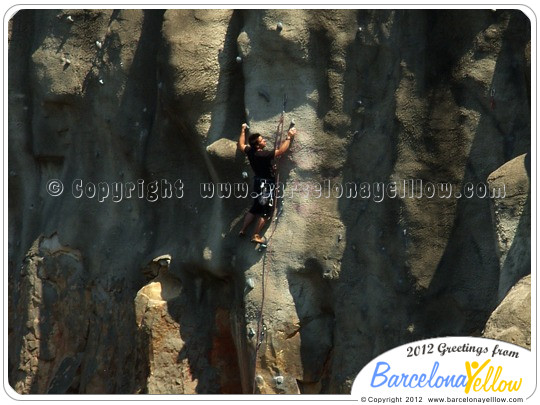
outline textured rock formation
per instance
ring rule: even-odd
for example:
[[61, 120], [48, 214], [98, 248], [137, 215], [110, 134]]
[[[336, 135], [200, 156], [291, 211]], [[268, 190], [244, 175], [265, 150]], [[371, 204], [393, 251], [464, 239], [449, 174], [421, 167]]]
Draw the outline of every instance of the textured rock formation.
[[504, 164], [487, 178], [491, 187], [504, 190], [506, 198], [494, 199], [494, 213], [500, 257], [500, 265], [501, 271], [499, 283], [499, 299], [502, 300], [509, 290], [518, 280], [529, 272], [531, 261], [531, 251], [530, 186], [530, 156], [522, 155]]
[[20, 298], [16, 312], [21, 316], [16, 334], [22, 337], [20, 343], [17, 375], [18, 381], [14, 388], [20, 393], [36, 392], [65, 393], [71, 384], [80, 365], [85, 350], [90, 319], [88, 314], [80, 311], [86, 307], [85, 273], [80, 252], [60, 244], [57, 235], [50, 238], [39, 237], [32, 246], [24, 260], [24, 264], [21, 270]]
[[487, 322], [483, 333], [484, 337], [506, 341], [530, 349], [531, 345], [531, 275], [522, 277], [529, 273], [531, 265], [531, 239], [530, 186], [530, 155], [521, 155], [503, 165], [488, 177], [488, 181], [491, 187], [504, 190], [505, 198], [501, 199], [494, 199], [494, 215], [500, 258], [499, 300], [502, 301], [491, 315]]
[[[181, 281], [169, 272], [169, 261], [158, 258], [157, 263], [161, 262], [156, 277], [139, 291], [135, 299], [135, 313], [138, 329], [138, 353], [142, 354], [142, 359], [148, 359], [148, 368], [142, 382], [142, 392], [152, 394], [195, 394], [199, 392], [212, 393], [242, 393], [242, 384], [235, 344], [232, 336], [230, 314], [226, 308], [215, 307], [207, 285], [195, 284], [195, 291], [186, 291]], [[214, 319], [208, 319], [209, 310], [214, 314]], [[155, 259], [149, 267], [156, 263]]]
[[90, 280], [81, 252], [61, 243], [57, 234], [50, 237], [41, 236], [33, 243], [24, 260], [20, 273], [21, 281], [19, 285], [15, 329], [10, 334], [14, 359], [9, 359], [17, 365], [12, 371], [13, 388], [20, 393], [52, 393], [56, 394], [85, 392], [90, 393], [133, 391], [135, 379], [123, 371], [135, 368], [134, 337], [128, 329], [116, 328], [114, 326], [133, 322], [131, 303], [122, 300], [122, 285], [111, 278], [104, 283], [98, 280]]
[[[531, 230], [523, 203], [526, 189], [507, 206], [482, 195], [488, 179], [526, 185], [526, 179], [513, 169], [506, 174], [505, 163], [530, 152], [530, 23], [518, 10], [240, 10], [29, 10], [16, 13], [9, 25], [9, 380], [17, 392], [122, 393], [347, 393], [360, 369], [375, 356], [406, 341], [435, 336], [478, 334], [512, 283], [530, 271], [529, 262], [520, 258]], [[243, 183], [242, 171], [252, 173], [245, 158], [233, 149], [242, 121], [272, 140], [287, 95], [285, 125], [293, 118], [300, 133], [278, 167], [285, 190], [282, 215], [265, 230], [271, 240], [265, 252], [236, 236], [250, 198], [201, 198], [201, 182]], [[334, 184], [371, 184], [370, 195], [339, 199]], [[373, 183], [393, 184], [401, 197], [392, 199], [392, 187], [378, 190]], [[58, 197], [54, 194], [53, 179], [62, 181], [65, 190]], [[408, 180], [421, 180], [426, 189], [411, 191]], [[146, 264], [166, 253], [173, 259], [168, 263]], [[42, 263], [52, 263], [55, 270], [39, 275]], [[439, 182], [453, 187], [447, 197]], [[515, 235], [510, 242], [502, 237], [516, 228]], [[476, 196], [465, 196], [471, 183]], [[307, 185], [316, 194], [305, 197]]]
[[531, 347], [531, 276], [529, 275], [519, 281], [509, 292], [487, 321], [485, 329], [483, 333], [483, 337], [505, 341], [514, 344], [530, 349]]

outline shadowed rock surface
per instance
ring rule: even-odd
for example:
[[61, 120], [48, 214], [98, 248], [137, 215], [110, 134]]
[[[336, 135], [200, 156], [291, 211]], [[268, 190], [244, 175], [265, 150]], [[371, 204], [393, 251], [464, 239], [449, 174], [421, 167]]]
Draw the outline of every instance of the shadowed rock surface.
[[[514, 285], [530, 272], [530, 24], [523, 12], [512, 10], [94, 10], [21, 10], [9, 21], [8, 86], [9, 108], [9, 382], [20, 393], [348, 393], [360, 368], [380, 353], [407, 342], [434, 336], [487, 334], [529, 347], [530, 325], [525, 313], [518, 323], [486, 321]], [[234, 149], [243, 121], [268, 138], [271, 148], [286, 94], [285, 128], [293, 118], [300, 133], [279, 164], [280, 180], [285, 186], [282, 215], [265, 230], [271, 240], [265, 252], [237, 235], [250, 198], [222, 198], [227, 189], [217, 189], [213, 198], [201, 198], [201, 182], [252, 183], [248, 160]], [[334, 184], [370, 184], [370, 189], [358, 187], [358, 198], [338, 197]], [[512, 289], [510, 295], [525, 308], [530, 285]], [[54, 197], [46, 191], [54, 178], [64, 183], [63, 194]], [[508, 199], [489, 198], [493, 188], [507, 183]], [[374, 183], [396, 183], [380, 191]]]
[[531, 260], [530, 251], [531, 239], [530, 170], [530, 155], [521, 155], [503, 165], [488, 177], [488, 182], [492, 188], [504, 189], [505, 198], [494, 199], [494, 214], [500, 260], [499, 300], [503, 299], [511, 287], [515, 284], [516, 280], [528, 274]]

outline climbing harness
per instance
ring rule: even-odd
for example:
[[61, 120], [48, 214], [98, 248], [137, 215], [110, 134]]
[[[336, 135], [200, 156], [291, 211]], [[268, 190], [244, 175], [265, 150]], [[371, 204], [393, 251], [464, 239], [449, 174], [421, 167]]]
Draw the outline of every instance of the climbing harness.
[[267, 179], [260, 179], [256, 177], [256, 182], [260, 184], [260, 189], [257, 197], [259, 204], [263, 206], [267, 205], [272, 207], [274, 202], [273, 191], [273, 187], [274, 187], [271, 183], [267, 182]]

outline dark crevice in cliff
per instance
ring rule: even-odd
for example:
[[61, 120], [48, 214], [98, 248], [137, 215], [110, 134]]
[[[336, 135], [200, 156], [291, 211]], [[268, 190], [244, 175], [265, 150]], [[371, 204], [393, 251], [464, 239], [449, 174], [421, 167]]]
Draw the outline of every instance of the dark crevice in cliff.
[[425, 77], [426, 89], [431, 89], [447, 85], [452, 79], [452, 72], [459, 60], [466, 52], [473, 42], [476, 35], [488, 26], [493, 19], [491, 11], [487, 10], [472, 15], [468, 10], [447, 10], [443, 12], [436, 10], [424, 11], [427, 32], [425, 49], [428, 62]]
[[318, 89], [317, 117], [320, 119], [324, 118], [331, 108], [332, 104], [329, 99], [330, 93], [330, 87], [327, 67], [331, 64], [330, 41], [328, 34], [322, 29], [321, 28], [314, 30], [310, 30], [309, 47], [309, 63], [312, 65], [326, 65], [321, 69], [317, 69], [318, 76], [317, 81]]
[[[148, 140], [151, 135], [156, 135], [153, 128], [156, 117], [158, 86], [157, 78], [158, 60], [157, 56], [161, 45], [161, 29], [163, 22], [163, 18], [164, 10], [144, 10], [144, 17], [139, 40], [133, 59], [128, 77], [126, 89], [120, 107], [120, 112], [128, 116], [131, 111], [138, 111], [142, 112], [139, 123], [141, 128], [142, 147], [139, 151], [140, 160], [142, 163], [147, 155]], [[142, 104], [136, 105], [132, 105], [130, 100], [136, 100]]]
[[293, 299], [299, 321], [299, 327], [287, 335], [287, 340], [299, 335], [301, 364], [304, 371], [298, 386], [301, 393], [326, 393], [330, 372], [331, 356], [335, 343], [334, 337], [336, 324], [336, 317], [333, 306], [335, 299], [335, 283], [327, 278], [323, 264], [313, 258], [306, 260], [304, 269], [300, 272], [289, 271], [287, 275], [287, 283], [289, 287], [289, 291]]
[[[530, 75], [530, 60], [527, 67], [526, 52], [527, 46], [530, 46], [530, 21], [520, 10], [510, 15], [507, 29], [503, 34], [500, 55], [497, 62], [494, 78], [498, 75], [507, 75], [512, 79], [499, 85], [499, 93], [495, 90], [495, 97], [504, 100], [500, 105], [495, 104], [495, 108], [505, 108], [504, 103], [513, 103], [517, 100], [526, 100], [529, 104], [524, 104], [517, 112], [517, 116], [511, 116], [512, 122], [511, 127], [504, 125], [504, 160], [508, 161], [522, 154], [527, 153], [530, 149], [531, 136], [530, 117], [531, 96]], [[504, 117], [501, 121], [508, 121]]]
[[[398, 344], [400, 338], [389, 331], [401, 330], [404, 314], [396, 315], [396, 311], [405, 312], [412, 299], [405, 294], [396, 292], [396, 286], [401, 291], [412, 291], [404, 264], [405, 248], [402, 242], [400, 224], [400, 201], [387, 199], [377, 204], [370, 200], [341, 198], [338, 203], [340, 215], [346, 230], [345, 239], [346, 243], [342, 259], [340, 275], [333, 288], [336, 299], [333, 304], [336, 317], [334, 332], [334, 348], [330, 377], [330, 389], [335, 390], [344, 385], [348, 375], [355, 375], [374, 355]], [[396, 70], [402, 49], [401, 30], [406, 31], [409, 27], [400, 13], [358, 11], [357, 22], [363, 30], [357, 35], [356, 42], [347, 51], [347, 69], [345, 74], [346, 104], [359, 107], [351, 109], [351, 134], [348, 146], [345, 151], [346, 160], [343, 166], [343, 183], [354, 182], [358, 183], [389, 182], [398, 156], [397, 144], [399, 135], [397, 122], [388, 118], [396, 115], [395, 93], [400, 80]], [[346, 343], [350, 323], [358, 332], [356, 341]], [[361, 316], [354, 316], [340, 309], [357, 307]], [[345, 292], [349, 287], [366, 293], [352, 297]], [[389, 30], [383, 35], [382, 27], [388, 24]], [[343, 346], [348, 345], [348, 349], [344, 353]], [[352, 351], [351, 345], [359, 349]]]
[[188, 270], [187, 268], [180, 272], [183, 293], [167, 303], [168, 312], [174, 320], [178, 323], [180, 336], [184, 343], [177, 360], [178, 364], [187, 367], [193, 379], [197, 384], [195, 389], [197, 393], [214, 394], [237, 394], [242, 393], [242, 387], [240, 367], [238, 357], [234, 324], [230, 320], [235, 316], [236, 307], [235, 286], [230, 278], [222, 279], [213, 276], [211, 272], [202, 268]]
[[33, 137], [31, 132], [33, 111], [34, 106], [32, 102], [33, 98], [33, 88], [31, 82], [28, 78], [30, 77], [31, 51], [31, 46], [34, 41], [35, 31], [35, 27], [33, 23], [35, 17], [33, 10], [20, 10], [12, 19], [13, 23], [12, 27], [11, 38], [8, 51], [8, 94], [10, 98], [10, 103], [16, 102], [16, 105], [10, 104], [10, 115], [21, 115], [22, 121], [27, 127], [27, 131], [24, 140], [24, 152], [31, 153], [31, 141]]
[[[457, 334], [473, 334], [481, 331], [492, 310], [498, 303], [497, 298], [500, 268], [498, 259], [496, 235], [492, 212], [492, 200], [475, 196], [469, 199], [463, 198], [458, 200], [452, 228], [443, 254], [423, 299], [431, 305], [425, 312], [426, 319], [424, 334], [444, 335]], [[506, 45], [503, 36], [501, 49], [496, 55], [496, 64], [491, 85], [496, 88], [495, 97], [499, 102], [490, 105], [490, 95], [482, 92], [483, 97], [478, 97], [478, 91], [474, 85], [465, 88], [461, 83], [450, 88], [456, 91], [458, 103], [478, 112], [480, 116], [468, 154], [462, 184], [470, 183], [476, 186], [486, 182], [488, 175], [506, 162], [510, 158], [522, 152], [514, 151], [514, 143], [511, 137], [515, 136], [525, 150], [530, 147], [527, 142], [530, 130], [525, 123], [530, 122], [529, 110], [520, 108], [520, 116], [514, 116], [514, 105], [526, 105], [527, 94], [521, 81], [514, 82], [505, 79], [515, 57], [513, 46]], [[498, 15], [499, 24], [511, 20], [508, 29], [512, 33], [511, 23], [521, 12], [507, 11]], [[473, 281], [483, 286], [482, 291], [463, 288], [460, 295], [456, 294], [459, 285], [473, 285]], [[476, 26], [478, 32], [482, 32], [493, 21], [490, 17], [477, 20], [484, 25]], [[518, 56], [526, 44], [526, 36], [520, 40]], [[518, 126], [523, 128], [511, 136], [507, 131]], [[433, 328], [431, 323], [436, 317], [439, 321], [437, 328]], [[462, 252], [465, 245], [470, 247], [466, 256]], [[437, 311], [437, 307], [445, 314], [443, 319]], [[463, 299], [464, 295], [471, 296], [467, 301]], [[505, 103], [509, 103], [505, 109]]]
[[211, 125], [208, 132], [209, 136], [207, 140], [208, 145], [221, 138], [231, 139], [236, 141], [239, 133], [242, 122], [249, 122], [249, 115], [246, 109], [244, 97], [245, 87], [245, 81], [242, 64], [236, 62], [236, 57], [238, 56], [237, 39], [242, 30], [244, 25], [243, 16], [243, 11], [239, 10], [234, 10], [227, 26], [227, 30], [225, 34], [223, 47], [218, 50], [219, 74], [217, 89], [216, 90], [217, 98], [216, 102], [223, 105], [224, 112], [222, 118], [220, 113], [218, 119], [212, 117]]
[[[8, 255], [8, 312], [9, 316], [8, 329], [8, 336], [10, 347], [8, 354], [9, 370], [13, 369], [22, 344], [22, 336], [13, 335], [15, 324], [21, 315], [15, 311], [15, 307], [21, 298], [19, 289], [21, 281], [21, 272], [22, 260], [27, 248], [31, 244], [36, 228], [35, 219], [38, 215], [38, 211], [31, 210], [33, 202], [29, 193], [28, 188], [36, 184], [35, 170], [36, 165], [32, 158], [32, 143], [33, 89], [29, 80], [32, 43], [35, 35], [34, 14], [33, 10], [20, 10], [12, 17], [9, 35], [8, 58], [8, 96], [9, 104], [8, 129], [8, 149], [9, 153], [8, 176], [8, 208], [9, 212], [8, 225], [9, 250]], [[13, 387], [12, 374], [9, 373], [10, 383]], [[11, 158], [18, 155], [17, 159]]]

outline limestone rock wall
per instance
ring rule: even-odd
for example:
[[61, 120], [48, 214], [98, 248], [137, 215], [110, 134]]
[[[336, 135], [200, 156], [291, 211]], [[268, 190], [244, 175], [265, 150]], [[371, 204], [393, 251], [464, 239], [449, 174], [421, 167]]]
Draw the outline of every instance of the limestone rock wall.
[[[515, 160], [530, 154], [530, 24], [523, 12], [510, 10], [22, 10], [9, 23], [9, 380], [20, 393], [349, 393], [355, 375], [373, 357], [404, 342], [433, 336], [478, 334], [509, 288], [530, 271], [528, 187], [521, 187], [517, 198], [503, 202], [481, 197], [483, 184], [507, 181], [526, 185], [529, 176]], [[281, 217], [265, 231], [272, 238], [265, 252], [236, 235], [250, 200], [239, 198], [201, 198], [201, 182], [243, 182], [242, 171], [252, 174], [246, 159], [234, 149], [242, 121], [268, 138], [270, 147], [285, 102], [285, 128], [293, 119], [300, 133], [279, 164], [280, 180], [285, 186]], [[452, 186], [450, 198], [395, 198], [372, 187], [368, 198], [334, 198], [332, 184], [395, 183], [398, 193], [406, 193], [404, 179]], [[166, 270], [146, 266], [151, 260], [167, 253], [172, 258]], [[52, 178], [63, 182], [64, 192], [55, 198], [46, 191]], [[329, 185], [320, 198], [305, 196], [301, 190]], [[171, 196], [157, 194], [154, 183], [170, 185]], [[123, 195], [105, 190], [113, 182], [124, 184]], [[468, 183], [475, 185], [476, 196], [468, 198], [463, 195]], [[507, 234], [517, 230], [509, 251]], [[136, 187], [129, 199], [126, 191], [128, 182]], [[73, 194], [73, 185], [81, 185], [79, 199]]]
[[531, 349], [531, 276], [529, 275], [522, 279], [509, 291], [507, 295], [501, 303], [495, 310], [488, 320], [483, 335], [485, 337], [504, 341]]
[[503, 299], [509, 290], [519, 279], [527, 274], [531, 263], [531, 234], [530, 155], [521, 155], [503, 165], [488, 177], [488, 181], [492, 187], [501, 188], [505, 193], [505, 198], [494, 200], [494, 214], [500, 258], [499, 300]]

